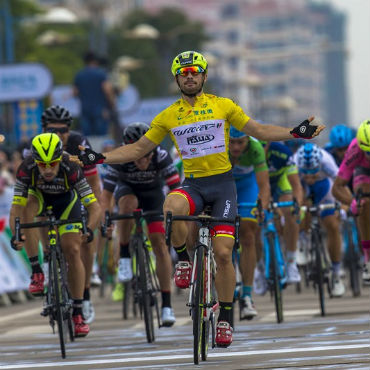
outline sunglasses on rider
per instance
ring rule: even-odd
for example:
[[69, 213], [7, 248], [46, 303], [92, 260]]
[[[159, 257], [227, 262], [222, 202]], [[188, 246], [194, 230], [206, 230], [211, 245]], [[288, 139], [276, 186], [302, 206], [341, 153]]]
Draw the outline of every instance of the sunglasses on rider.
[[196, 76], [200, 73], [206, 72], [204, 70], [204, 69], [199, 66], [190, 66], [188, 67], [184, 67], [180, 68], [176, 71], [176, 75], [187, 76], [188, 73], [191, 73], [192, 76]]
[[35, 160], [36, 163], [39, 167], [44, 168], [49, 167], [53, 168], [57, 166], [57, 165], [60, 161], [62, 159], [58, 159], [50, 162], [44, 162]]
[[48, 127], [44, 130], [48, 133], [53, 133], [57, 134], [58, 133], [62, 134], [70, 132], [69, 131], [69, 127], [61, 127], [55, 128], [57, 127]]

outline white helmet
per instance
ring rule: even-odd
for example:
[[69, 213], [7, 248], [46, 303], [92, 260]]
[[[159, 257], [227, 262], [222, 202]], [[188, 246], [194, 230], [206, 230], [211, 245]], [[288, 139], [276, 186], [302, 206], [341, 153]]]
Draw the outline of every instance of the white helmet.
[[320, 148], [316, 144], [310, 143], [306, 143], [300, 147], [297, 152], [297, 164], [300, 172], [307, 173], [316, 173], [319, 169], [321, 165], [322, 156], [322, 152]]

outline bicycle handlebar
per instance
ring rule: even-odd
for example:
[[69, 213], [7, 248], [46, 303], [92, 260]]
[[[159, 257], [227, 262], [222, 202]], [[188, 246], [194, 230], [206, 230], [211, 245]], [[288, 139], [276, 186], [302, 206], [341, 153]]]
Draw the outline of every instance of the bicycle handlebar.
[[143, 212], [143, 210], [141, 209], [137, 209], [131, 213], [123, 214], [111, 213], [108, 211], [105, 212], [105, 218], [104, 223], [101, 227], [101, 235], [104, 237], [108, 236], [107, 235], [107, 229], [112, 223], [112, 221], [127, 219], [134, 219], [139, 220], [143, 217], [150, 216], [160, 216], [162, 222], [163, 220], [163, 214], [157, 211], [149, 211]]
[[331, 203], [327, 204], [322, 204], [315, 206], [301, 206], [300, 209], [305, 212], [315, 213], [315, 212], [327, 210], [331, 209], [338, 210], [340, 209], [340, 204], [338, 203]]
[[170, 210], [167, 214], [166, 221], [165, 238], [167, 246], [171, 246], [170, 237], [171, 239], [172, 225], [172, 221], [186, 221], [201, 222], [202, 226], [208, 226], [212, 223], [216, 222], [220, 222], [235, 225], [235, 241], [239, 242], [240, 215], [238, 215], [233, 219], [218, 218], [207, 215], [190, 216], [184, 215], [179, 215], [173, 216]]
[[59, 226], [67, 224], [76, 223], [82, 223], [82, 230], [84, 234], [88, 233], [86, 212], [82, 212], [81, 218], [61, 220], [61, 219], [57, 220], [54, 218], [50, 218], [49, 220], [39, 221], [30, 223], [26, 223], [20, 224], [20, 218], [18, 217], [15, 218], [15, 239], [17, 242], [21, 241], [21, 229], [41, 228], [44, 227]]

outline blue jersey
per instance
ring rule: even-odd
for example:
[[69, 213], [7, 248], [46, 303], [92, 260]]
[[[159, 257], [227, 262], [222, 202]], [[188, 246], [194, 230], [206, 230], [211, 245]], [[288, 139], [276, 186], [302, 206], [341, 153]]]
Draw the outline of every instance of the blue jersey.
[[279, 142], [271, 142], [269, 146], [267, 151], [266, 156], [269, 172], [270, 177], [280, 176], [288, 167], [295, 166], [293, 159], [293, 154], [289, 147]]

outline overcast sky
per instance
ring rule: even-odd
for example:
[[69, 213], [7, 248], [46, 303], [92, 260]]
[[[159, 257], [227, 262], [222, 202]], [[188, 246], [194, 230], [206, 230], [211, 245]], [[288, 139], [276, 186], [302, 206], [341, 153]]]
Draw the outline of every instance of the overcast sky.
[[349, 114], [350, 124], [356, 127], [365, 119], [370, 118], [370, 0], [321, 0], [330, 3], [347, 14], [348, 24], [347, 42], [348, 56], [348, 79], [347, 84], [348, 88], [349, 110]]

